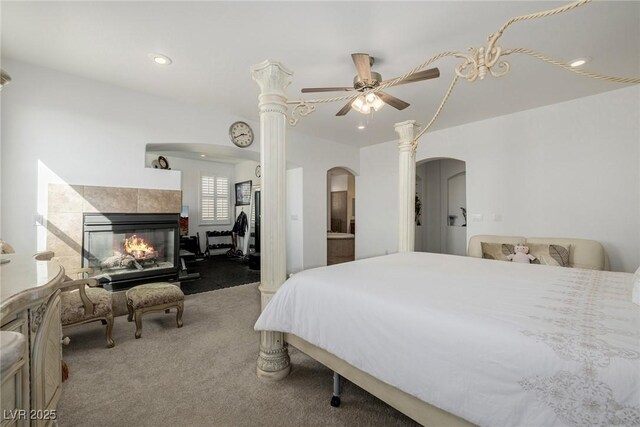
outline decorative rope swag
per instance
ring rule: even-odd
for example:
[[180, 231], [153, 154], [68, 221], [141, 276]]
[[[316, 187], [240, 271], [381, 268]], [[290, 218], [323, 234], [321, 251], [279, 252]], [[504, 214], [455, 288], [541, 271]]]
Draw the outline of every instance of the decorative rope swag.
[[290, 126], [295, 126], [301, 118], [313, 113], [316, 108], [314, 104], [329, 103], [354, 99], [363, 94], [374, 93], [395, 85], [435, 62], [445, 57], [455, 57], [465, 60], [455, 68], [455, 76], [435, 113], [427, 125], [416, 135], [414, 143], [416, 146], [418, 140], [433, 124], [441, 113], [460, 77], [470, 82], [484, 79], [488, 73], [495, 77], [500, 77], [510, 72], [510, 63], [500, 60], [502, 57], [514, 54], [524, 54], [586, 77], [618, 83], [625, 83], [636, 84], [640, 83], [640, 78], [630, 78], [610, 76], [586, 71], [574, 68], [567, 63], [530, 49], [524, 48], [513, 48], [504, 50], [496, 44], [507, 28], [514, 23], [527, 20], [546, 17], [566, 12], [591, 2], [593, 0], [579, 0], [564, 6], [553, 9], [511, 18], [495, 33], [488, 36], [486, 46], [468, 48], [468, 53], [449, 51], [441, 52], [399, 77], [382, 84], [375, 88], [353, 94], [329, 98], [305, 100], [295, 100], [287, 101], [287, 104], [294, 105], [289, 122]]

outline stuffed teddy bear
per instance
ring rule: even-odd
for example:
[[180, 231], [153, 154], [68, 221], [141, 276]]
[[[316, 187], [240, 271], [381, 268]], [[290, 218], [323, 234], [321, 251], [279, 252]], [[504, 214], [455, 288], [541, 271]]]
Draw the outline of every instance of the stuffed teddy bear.
[[537, 258], [529, 253], [529, 247], [524, 245], [515, 245], [514, 250], [515, 253], [507, 256], [508, 259], [513, 262], [525, 263], [529, 264], [529, 263]]

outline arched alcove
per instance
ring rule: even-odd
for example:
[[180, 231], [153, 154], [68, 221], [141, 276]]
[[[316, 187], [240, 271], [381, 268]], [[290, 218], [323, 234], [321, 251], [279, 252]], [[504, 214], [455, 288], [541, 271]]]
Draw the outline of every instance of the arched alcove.
[[356, 202], [355, 174], [347, 168], [335, 167], [327, 171], [327, 265], [355, 260], [355, 209]]
[[465, 255], [466, 251], [466, 162], [451, 158], [436, 158], [419, 162], [416, 166], [416, 228], [415, 251], [442, 253], [457, 255]]

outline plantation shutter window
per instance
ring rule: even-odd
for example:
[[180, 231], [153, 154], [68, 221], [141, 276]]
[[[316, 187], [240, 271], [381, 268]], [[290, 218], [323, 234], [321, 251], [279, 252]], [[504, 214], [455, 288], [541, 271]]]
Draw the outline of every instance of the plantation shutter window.
[[206, 224], [230, 224], [230, 199], [229, 178], [220, 176], [207, 176], [203, 175], [201, 178], [201, 223]]

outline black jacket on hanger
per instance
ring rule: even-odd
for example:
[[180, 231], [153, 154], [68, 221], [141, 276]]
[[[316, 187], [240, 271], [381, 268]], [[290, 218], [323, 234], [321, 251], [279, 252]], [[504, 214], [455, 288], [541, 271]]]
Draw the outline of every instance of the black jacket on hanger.
[[232, 231], [233, 232], [238, 234], [238, 236], [244, 237], [245, 233], [248, 228], [248, 219], [246, 214], [242, 211], [238, 216], [236, 220], [233, 228]]

